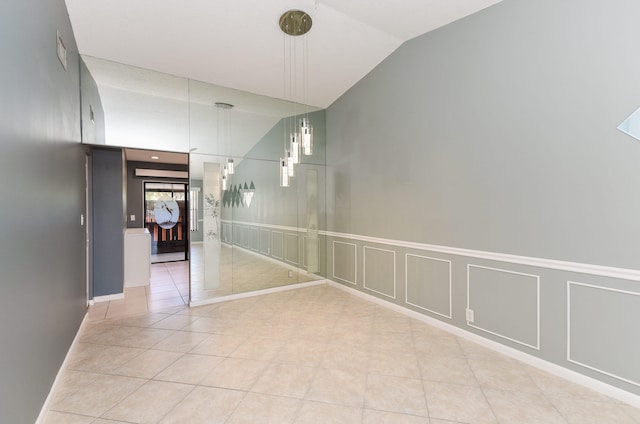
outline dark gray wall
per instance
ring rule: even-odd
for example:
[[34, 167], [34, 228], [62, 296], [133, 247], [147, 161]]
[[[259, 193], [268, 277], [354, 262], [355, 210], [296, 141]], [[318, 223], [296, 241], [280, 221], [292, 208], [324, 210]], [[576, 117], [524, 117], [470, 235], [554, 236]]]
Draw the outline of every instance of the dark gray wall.
[[[0, 280], [3, 286], [0, 301], [0, 382], [0, 423], [34, 423], [84, 315], [86, 305], [85, 258], [85, 232], [79, 217], [85, 212], [84, 181], [84, 150], [80, 143], [79, 59], [64, 1], [30, 2], [19, 0], [8, 0], [0, 2], [0, 50], [5, 58], [0, 75], [0, 193], [4, 201], [0, 234], [3, 244], [0, 260]], [[56, 56], [56, 30], [60, 31], [67, 48], [68, 68], [64, 70]]]
[[640, 105], [640, 55], [634, 54], [640, 34], [636, 18], [640, 13], [640, 3], [633, 0], [603, 2], [572, 0], [507, 0], [477, 14], [407, 42], [327, 110], [327, 161], [332, 180], [328, 194], [328, 226], [330, 230], [481, 250], [636, 269], [640, 268], [640, 237], [630, 236], [640, 234], [640, 175], [637, 171], [640, 144], [615, 128]]
[[[505, 0], [497, 5], [406, 43], [327, 109], [327, 274], [332, 280], [634, 393], [640, 395], [640, 376], [635, 358], [640, 354], [640, 341], [631, 327], [640, 305], [640, 291], [636, 280], [640, 266], [640, 203], [639, 142], [615, 129], [640, 103], [640, 56], [633, 53], [640, 38], [640, 3], [634, 0], [601, 2], [572, 0]], [[525, 256], [540, 266], [530, 266], [505, 255], [492, 260], [489, 252]], [[598, 269], [592, 265], [631, 269], [630, 274]], [[582, 263], [557, 265], [536, 258]], [[474, 310], [474, 322], [466, 321], [465, 308]], [[591, 345], [608, 347], [591, 351]]]
[[[168, 170], [183, 171], [188, 171], [188, 165], [184, 165], [128, 161], [126, 162], [127, 172], [127, 189], [126, 220], [128, 228], [143, 228], [145, 215], [144, 204], [144, 182], [178, 182], [188, 184], [188, 179], [172, 179], [141, 177], [135, 177], [135, 168]], [[136, 216], [136, 220], [132, 222], [130, 218], [132, 214]]]
[[93, 226], [93, 296], [103, 296], [123, 293], [124, 285], [124, 232], [125, 222], [124, 218], [126, 191], [124, 179], [124, 164], [123, 153], [121, 149], [108, 149], [92, 148]]

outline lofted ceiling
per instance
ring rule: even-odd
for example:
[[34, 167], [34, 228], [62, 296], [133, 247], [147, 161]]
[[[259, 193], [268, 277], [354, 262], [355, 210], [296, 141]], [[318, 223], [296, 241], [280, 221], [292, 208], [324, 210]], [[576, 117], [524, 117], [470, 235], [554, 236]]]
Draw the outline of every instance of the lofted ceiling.
[[[328, 106], [406, 41], [499, 2], [499, 0], [210, 0], [65, 0], [79, 49], [82, 54], [263, 95], [297, 101], [324, 108]], [[305, 37], [308, 55], [308, 91], [303, 99], [285, 95], [285, 37], [278, 25], [279, 16], [288, 9], [302, 9], [313, 18], [313, 27]]]

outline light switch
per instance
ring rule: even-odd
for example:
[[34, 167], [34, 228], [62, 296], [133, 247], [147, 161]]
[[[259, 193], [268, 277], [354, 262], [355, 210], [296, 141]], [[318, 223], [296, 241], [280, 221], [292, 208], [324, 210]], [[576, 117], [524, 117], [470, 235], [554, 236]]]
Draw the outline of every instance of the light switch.
[[136, 218], [134, 214], [130, 215], [130, 221], [133, 221], [131, 222], [135, 221]]

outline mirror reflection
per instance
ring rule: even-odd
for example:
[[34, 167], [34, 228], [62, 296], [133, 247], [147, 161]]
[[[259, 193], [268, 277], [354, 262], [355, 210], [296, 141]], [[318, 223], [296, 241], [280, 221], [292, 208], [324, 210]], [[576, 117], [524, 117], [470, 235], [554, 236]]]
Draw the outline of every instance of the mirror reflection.
[[[320, 280], [325, 277], [326, 249], [324, 235], [325, 139], [323, 110], [231, 89], [93, 58], [83, 58], [96, 83], [104, 113], [104, 144], [113, 146], [189, 153], [188, 207], [183, 208], [189, 231], [190, 300], [193, 305], [204, 304], [214, 298]], [[286, 131], [306, 117], [312, 122], [314, 134], [313, 155], [301, 155], [289, 187], [280, 187], [280, 166], [289, 142]], [[169, 179], [157, 181], [166, 184], [183, 183]]]

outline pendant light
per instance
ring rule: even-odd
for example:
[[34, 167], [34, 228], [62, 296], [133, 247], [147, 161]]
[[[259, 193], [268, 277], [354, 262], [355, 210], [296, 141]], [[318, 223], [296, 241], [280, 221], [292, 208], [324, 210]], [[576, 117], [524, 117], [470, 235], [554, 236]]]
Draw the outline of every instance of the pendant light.
[[282, 158], [280, 160], [280, 186], [283, 187], [289, 187], [290, 185], [290, 181], [288, 165], [288, 161]]
[[[222, 191], [227, 191], [228, 187], [230, 175], [233, 175], [235, 171], [234, 166], [234, 162], [230, 154], [231, 147], [230, 149], [229, 111], [234, 107], [232, 104], [221, 102], [217, 102], [213, 105], [218, 108], [217, 119], [217, 126], [218, 142], [222, 139], [222, 149], [220, 149], [220, 154], [224, 154], [228, 152], [226, 164], [223, 165], [222, 178]], [[221, 132], [222, 133], [222, 137], [220, 137]], [[222, 131], [219, 130], [223, 127]], [[222, 113], [222, 119], [220, 116]]]
[[[300, 154], [312, 155], [313, 130], [307, 114], [297, 123], [295, 106], [301, 101], [297, 98], [298, 72], [299, 64], [297, 63], [298, 37], [306, 34], [312, 28], [312, 19], [306, 12], [299, 10], [289, 10], [282, 14], [279, 20], [279, 26], [284, 34], [283, 50], [284, 66], [284, 98], [291, 101], [294, 105], [294, 116], [284, 123], [284, 138], [285, 144], [284, 153], [285, 157], [281, 161], [281, 173], [280, 185], [287, 188], [290, 183], [289, 179], [295, 176], [295, 165], [300, 164]], [[306, 103], [308, 62], [307, 53], [307, 37], [300, 37], [302, 52], [302, 103]], [[287, 169], [287, 180], [285, 185], [283, 174], [285, 165]], [[287, 136], [287, 128], [289, 133]]]

